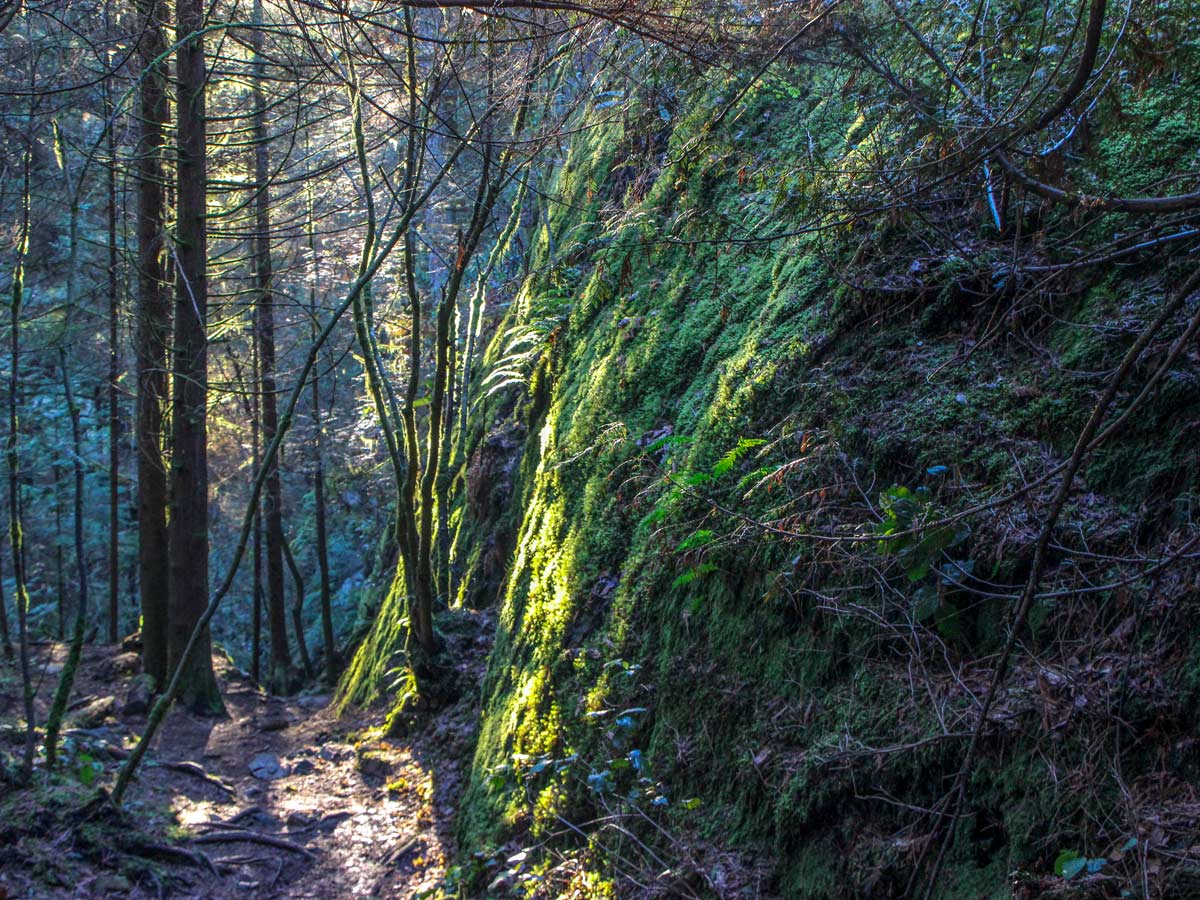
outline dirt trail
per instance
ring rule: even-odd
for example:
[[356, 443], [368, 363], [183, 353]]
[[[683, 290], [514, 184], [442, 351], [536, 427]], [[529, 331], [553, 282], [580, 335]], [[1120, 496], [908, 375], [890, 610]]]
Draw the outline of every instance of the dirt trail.
[[[404, 743], [386, 741], [366, 730], [368, 720], [354, 712], [338, 719], [326, 694], [279, 699], [257, 690], [231, 666], [216, 660], [229, 717], [209, 720], [173, 710], [126, 805], [131, 815], [164, 843], [204, 855], [214, 868], [172, 860], [160, 861], [154, 879], [124, 877], [119, 859], [98, 862], [86, 853], [78, 865], [0, 865], [0, 897], [89, 897], [105, 896], [203, 898], [407, 898], [436, 885], [453, 853], [449, 828], [459, 778], [455, 760], [426, 746], [445, 736], [442, 728]], [[75, 697], [96, 697], [100, 704], [76, 701], [85, 726], [74, 731], [75, 740], [101, 760], [103, 745], [124, 748], [145, 723], [144, 713], [128, 710], [128, 694], [134, 682], [136, 656], [101, 647], [88, 649]], [[41, 664], [49, 668], [40, 695], [43, 707], [56, 681], [53, 673], [65, 649], [61, 645], [42, 649]], [[70, 850], [73, 837], [65, 833], [43, 835], [50, 846]], [[39, 859], [37, 851], [25, 837], [17, 859]], [[13, 722], [11, 704], [0, 696], [0, 713]], [[111, 697], [117, 702], [112, 714], [103, 715]], [[85, 722], [90, 711], [98, 721]]]

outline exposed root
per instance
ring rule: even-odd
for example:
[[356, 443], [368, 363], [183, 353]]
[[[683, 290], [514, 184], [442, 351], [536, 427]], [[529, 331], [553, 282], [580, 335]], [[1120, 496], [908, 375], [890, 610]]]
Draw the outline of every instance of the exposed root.
[[230, 830], [197, 835], [191, 839], [193, 843], [202, 844], [231, 843], [254, 843], [299, 854], [309, 859], [315, 859], [315, 854], [307, 848], [288, 840], [265, 833], [245, 830]]
[[210, 858], [202, 852], [162, 843], [138, 840], [127, 844], [123, 848], [126, 852], [143, 858], [152, 859], [156, 858], [174, 862], [181, 862], [208, 869], [214, 876], [219, 878], [220, 874], [216, 866]]

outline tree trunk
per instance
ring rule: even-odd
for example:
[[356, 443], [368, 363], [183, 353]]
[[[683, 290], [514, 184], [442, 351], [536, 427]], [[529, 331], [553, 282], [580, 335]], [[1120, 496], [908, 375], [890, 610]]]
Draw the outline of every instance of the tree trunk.
[[[270, 220], [269, 161], [265, 98], [262, 89], [265, 65], [262, 55], [262, 30], [256, 27], [251, 34], [254, 74], [252, 90], [256, 195], [255, 264], [257, 299], [255, 314], [260, 374], [263, 441], [269, 445], [274, 439], [278, 426], [275, 372], [275, 349]], [[270, 644], [269, 689], [281, 693], [288, 691], [294, 678], [287, 634], [287, 618], [285, 594], [281, 483], [278, 458], [274, 457], [268, 465], [265, 506], [267, 585], [267, 615]], [[262, 21], [262, 0], [254, 0], [253, 19], [257, 27]]]
[[0, 640], [3, 644], [3, 650], [5, 658], [11, 660], [14, 655], [14, 648], [12, 643], [10, 627], [3, 587], [3, 577], [2, 556], [0, 556]]
[[[253, 584], [252, 591], [252, 617], [250, 673], [251, 682], [261, 685], [261, 630], [263, 605], [262, 576], [262, 528], [261, 503], [256, 500], [251, 511], [252, 523]], [[257, 389], [258, 371], [256, 342], [252, 340], [250, 371], [245, 373], [235, 354], [229, 354], [244, 411], [251, 424], [252, 471], [257, 474], [261, 468], [259, 393]]]
[[68, 373], [66, 351], [60, 348], [60, 362], [65, 400], [70, 418], [72, 436], [74, 488], [73, 499], [73, 532], [78, 584], [78, 592], [71, 644], [60, 677], [47, 719], [44, 745], [47, 768], [53, 768], [56, 760], [58, 738], [82, 652], [88, 604], [88, 578], [86, 557], [84, 549], [84, 483], [83, 450], [79, 408], [75, 403]]
[[302, 575], [288, 541], [284, 539], [283, 548], [288, 567], [293, 577], [295, 588], [295, 600], [292, 609], [292, 618], [297, 647], [303, 669], [306, 677], [311, 679], [314, 673], [312, 662], [308, 649], [304, 630], [303, 609], [305, 594], [305, 588]]
[[[333, 626], [331, 589], [329, 568], [323, 457], [323, 434], [320, 399], [319, 370], [314, 370], [311, 383], [314, 458], [313, 481], [315, 512], [316, 552], [320, 583], [320, 609], [325, 656], [325, 674], [327, 683], [332, 686], [337, 682], [339, 663]], [[314, 269], [312, 285], [310, 289], [310, 325], [311, 337], [315, 341], [317, 330], [317, 302], [315, 286], [319, 279], [319, 263], [314, 232], [312, 201], [310, 192], [308, 214], [308, 243]]]
[[[36, 736], [36, 718], [28, 633], [28, 596], [25, 578], [25, 564], [21, 515], [18, 441], [19, 432], [18, 401], [20, 358], [19, 325], [24, 289], [24, 260], [28, 249], [29, 225], [31, 148], [27, 145], [23, 154], [23, 178], [21, 224], [12, 282], [10, 321], [9, 431], [6, 443], [6, 457], [8, 473], [9, 515], [9, 533], [14, 565], [14, 600], [17, 614], [19, 655], [26, 726], [21, 768], [21, 780], [27, 784], [32, 776]], [[32, 135], [26, 137], [32, 144]]]
[[176, 0], [177, 57], [177, 234], [179, 247], [176, 268], [171, 480], [169, 529], [170, 617], [167, 631], [170, 667], [183, 666], [179, 699], [188, 709], [201, 714], [220, 714], [224, 707], [212, 668], [211, 645], [207, 628], [201, 633], [194, 653], [186, 653], [189, 637], [208, 606], [208, 495], [206, 406], [207, 398], [207, 282], [205, 70], [202, 29], [205, 5], [201, 0]]
[[453, 602], [453, 581], [451, 565], [451, 546], [449, 522], [450, 510], [448, 500], [452, 478], [451, 461], [452, 440], [454, 435], [457, 369], [457, 336], [461, 314], [456, 301], [448, 336], [446, 394], [445, 407], [442, 417], [442, 436], [441, 455], [438, 465], [438, 475], [436, 491], [437, 517], [437, 547], [436, 574], [437, 592], [448, 606]]
[[[253, 514], [252, 609], [251, 662], [250, 674], [253, 684], [261, 685], [262, 628], [262, 617], [264, 596], [262, 586], [262, 552], [263, 534], [260, 502], [256, 502]], [[251, 385], [247, 385], [249, 397], [248, 401], [252, 435], [252, 470], [257, 473], [261, 465], [260, 436], [260, 396], [258, 392], [258, 356], [256, 346], [252, 353]]]
[[170, 583], [168, 561], [167, 512], [167, 477], [161, 448], [165, 404], [167, 395], [167, 343], [170, 331], [170, 310], [165, 286], [166, 274], [164, 238], [165, 224], [164, 171], [161, 157], [168, 114], [165, 73], [152, 63], [166, 50], [163, 5], [157, 0], [139, 0], [142, 23], [140, 59], [144, 72], [139, 101], [140, 142], [137, 151], [137, 207], [138, 287], [135, 344], [137, 374], [136, 447], [139, 592], [142, 622], [143, 669], [161, 689], [168, 675], [167, 622]]
[[327, 683], [331, 686], [336, 683], [340, 666], [332, 618], [332, 598], [328, 557], [328, 549], [325, 490], [324, 483], [318, 379], [315, 374], [312, 382], [314, 423], [317, 434], [314, 443], [314, 485], [316, 550], [320, 583], [320, 608], [323, 640], [325, 649], [325, 673]]
[[67, 615], [65, 576], [65, 557], [63, 545], [62, 526], [63, 511], [62, 506], [62, 465], [56, 462], [51, 467], [53, 481], [54, 503], [54, 559], [57, 608], [57, 620], [56, 635], [59, 642], [65, 639]]
[[495, 269], [507, 254], [511, 242], [519, 227], [528, 186], [528, 179], [522, 179], [518, 186], [508, 219], [491, 250], [486, 264], [477, 278], [474, 294], [469, 303], [463, 360], [460, 366], [459, 415], [458, 454], [465, 454], [474, 363], [482, 332], [487, 285]]
[[[119, 641], [119, 472], [119, 390], [118, 385], [120, 356], [118, 320], [119, 306], [118, 277], [116, 168], [114, 129], [109, 127], [108, 134], [109, 165], [107, 169], [108, 217], [108, 277], [109, 311], [108, 331], [109, 343], [108, 395], [109, 483], [109, 500], [108, 635], [110, 643], [115, 644]], [[105, 102], [106, 118], [113, 116], [109, 82], [105, 80]]]

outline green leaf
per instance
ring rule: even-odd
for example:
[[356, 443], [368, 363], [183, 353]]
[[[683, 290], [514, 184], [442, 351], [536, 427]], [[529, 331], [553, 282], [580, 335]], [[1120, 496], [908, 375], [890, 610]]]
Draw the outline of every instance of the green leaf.
[[914, 593], [914, 616], [917, 622], [924, 623], [931, 619], [938, 612], [940, 601], [937, 592], [929, 587], [925, 587]]
[[1076, 857], [1064, 862], [1062, 869], [1062, 877], [1065, 879], [1071, 879], [1082, 871], [1086, 866], [1088, 861], [1083, 857]]
[[92, 786], [98, 773], [102, 767], [94, 758], [84, 752], [78, 758], [78, 763], [76, 771], [78, 779], [83, 786], [88, 787]]
[[974, 560], [968, 559], [966, 560], [951, 560], [940, 567], [940, 580], [944, 586], [951, 587], [961, 583], [974, 573]]
[[913, 566], [908, 569], [906, 574], [909, 582], [914, 583], [921, 581], [928, 573], [930, 567], [927, 559], [919, 561]]
[[1054, 865], [1054, 873], [1061, 877], [1065, 875], [1065, 870], [1066, 866], [1076, 860], [1082, 860], [1083, 858], [1077, 851], [1071, 850], [1063, 850], [1056, 858]]
[[935, 618], [938, 631], [945, 639], [952, 640], [960, 638], [962, 634], [959, 612], [953, 605], [942, 605], [938, 608]]

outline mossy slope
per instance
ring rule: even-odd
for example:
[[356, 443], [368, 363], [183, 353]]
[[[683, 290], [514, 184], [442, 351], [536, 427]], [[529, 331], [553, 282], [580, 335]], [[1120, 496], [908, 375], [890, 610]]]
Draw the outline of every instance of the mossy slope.
[[[713, 79], [666, 123], [652, 110], [597, 124], [575, 141], [548, 194], [563, 199], [540, 222], [534, 269], [488, 353], [494, 368], [522, 328], [541, 341], [526, 382], [492, 394], [473, 418], [470, 457], [494, 434], [508, 433], [514, 465], [503, 508], [480, 520], [460, 497], [458, 546], [469, 548], [492, 529], [509, 533], [511, 545], [471, 782], [459, 817], [463, 847], [487, 850], [536, 822], [522, 796], [490, 776], [519, 754], [603, 760], [604, 734], [586, 714], [627, 704], [649, 708], [631, 732], [672, 796], [702, 798], [702, 808], [670, 818], [671, 826], [723, 846], [765, 852], [776, 862], [767, 891], [791, 898], [901, 894], [930, 825], [917, 814], [940, 799], [958, 762], [981, 675], [969, 662], [993, 652], [1029, 559], [1032, 512], [1006, 509], [978, 517], [928, 568], [865, 542], [840, 546], [773, 535], [738, 517], [769, 518], [793, 532], [866, 528], [889, 515], [886, 488], [904, 485], [922, 515], [934, 518], [1012, 489], [1064, 458], [1106, 373], [1170, 286], [1154, 265], [1082, 274], [1026, 319], [991, 329], [1005, 292], [977, 299], [1004, 248], [979, 240], [973, 259], [911, 239], [919, 223], [893, 217], [813, 230], [814, 198], [846, 183], [803, 174], [815, 151], [852, 172], [874, 141], [894, 140], [900, 127], [823, 88], [821, 72], [767, 78], [746, 97], [742, 114], [709, 134], [702, 129], [732, 87]], [[1103, 729], [1082, 713], [1052, 737], [1036, 711], [1037, 681], [1019, 666], [1002, 704], [1012, 717], [1011, 738], [990, 741], [968, 789], [971, 798], [944, 884], [945, 896], [1010, 896], [1012, 872], [1050, 873], [1056, 853], [1071, 846], [1106, 854], [1120, 829], [1095, 827], [1095, 810], [1120, 803], [1115, 781], [1081, 785], [1089, 741]], [[1065, 520], [1096, 547], [1155, 546], [1197, 491], [1198, 372], [1192, 359], [1091, 465]], [[1099, 130], [1088, 171], [1102, 179], [1129, 153], [1167, 171], [1199, 143], [1200, 102], [1164, 113], [1158, 81], [1151, 81]], [[1031, 647], [1052, 647], [1078, 626], [1080, 612], [1047, 601], [1034, 610]], [[951, 557], [987, 580], [996, 596], [966, 594], [940, 579], [936, 567]], [[1129, 593], [1089, 595], [1085, 613], [1106, 628], [1130, 615]], [[769, 243], [709, 241], [750, 222], [762, 232], [804, 231]], [[567, 816], [587, 815], [588, 797], [551, 792], [540, 801]], [[671, 161], [640, 189], [617, 177], [623, 169], [652, 167]], [[1194, 728], [1194, 712], [1172, 702], [1172, 735]], [[885, 288], [848, 284], [842, 276], [851, 261]], [[637, 688], [608, 663], [620, 659], [642, 666]], [[479, 570], [473, 555], [461, 596]], [[1194, 699], [1200, 678], [1180, 685]]]

